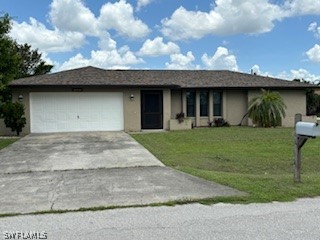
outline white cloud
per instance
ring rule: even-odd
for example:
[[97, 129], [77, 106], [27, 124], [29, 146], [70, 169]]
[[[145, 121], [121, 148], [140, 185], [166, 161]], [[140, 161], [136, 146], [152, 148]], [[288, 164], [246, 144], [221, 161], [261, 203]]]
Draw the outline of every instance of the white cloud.
[[141, 38], [146, 36], [150, 31], [147, 25], [140, 20], [135, 18], [133, 14], [133, 9], [131, 5], [124, 0], [117, 1], [113, 4], [109, 2], [102, 6], [98, 20], [100, 29], [114, 29], [121, 35], [127, 36], [131, 38]]
[[308, 70], [304, 69], [300, 68], [302, 69], [294, 70], [290, 70], [290, 72], [289, 73], [285, 72], [285, 71], [277, 75], [278, 78], [290, 80], [297, 79], [303, 79], [310, 82], [316, 82], [316, 83], [320, 80], [320, 76], [315, 75], [309, 72]]
[[86, 42], [86, 36], [93, 36], [99, 38], [98, 43], [99, 50], [109, 51], [117, 49], [116, 43], [111, 37], [107, 30], [112, 29], [116, 30], [121, 35], [128, 36], [132, 38], [138, 38], [146, 36], [149, 31], [149, 27], [140, 20], [135, 18], [133, 14], [133, 9], [131, 5], [124, 0], [120, 0], [113, 4], [109, 2], [101, 7], [100, 17], [96, 18], [92, 12], [84, 4], [82, 0], [53, 0], [50, 6], [49, 18], [50, 22], [53, 26], [51, 30], [34, 18], [30, 18], [30, 23], [23, 22], [21, 23], [14, 21], [11, 33], [11, 36], [21, 43], [27, 42], [34, 47], [46, 52], [67, 52], [82, 47]]
[[41, 59], [43, 60], [48, 64], [55, 66], [59, 64], [57, 61], [54, 61], [50, 58], [46, 52], [41, 52]]
[[315, 43], [314, 47], [313, 47], [306, 52], [306, 54], [311, 61], [313, 62], [320, 63], [320, 45], [316, 44]]
[[138, 12], [142, 7], [144, 7], [148, 5], [153, 1], [151, 0], [138, 0], [137, 3], [137, 8]]
[[150, 31], [147, 25], [140, 20], [135, 18], [132, 6], [124, 0], [113, 3], [109, 2], [103, 5], [100, 10], [100, 15], [97, 19], [88, 7], [87, 8], [81, 0], [54, 0], [51, 4], [51, 9], [49, 14], [51, 21], [51, 23], [60, 29], [70, 31], [76, 31], [87, 34], [96, 36], [110, 29], [116, 30], [120, 35], [127, 36], [131, 38], [138, 38], [145, 37]]
[[84, 6], [83, 2], [80, 0], [53, 0], [50, 6], [51, 8], [49, 15], [52, 24], [58, 28], [58, 29], [66, 31], [79, 32], [83, 33], [97, 35], [97, 21], [93, 13], [88, 8]]
[[313, 32], [315, 37], [318, 38], [320, 38], [320, 28], [317, 23], [318, 22], [314, 22], [310, 24], [308, 28], [308, 31]]
[[182, 7], [178, 8], [172, 15], [170, 18], [166, 18], [162, 20], [162, 33], [169, 38], [177, 40], [193, 38], [198, 39], [209, 34], [222, 35], [226, 35], [242, 33], [246, 33], [251, 34], [267, 32], [273, 30], [275, 20], [281, 20], [286, 14], [280, 6], [268, 2], [268, 0], [258, 0], [254, 1], [250, 0], [216, 0], [214, 8], [208, 12], [194, 11], [189, 11]]
[[275, 76], [268, 72], [262, 72], [259, 65], [256, 64], [252, 66], [250, 70], [250, 73], [262, 76], [271, 77], [275, 77]]
[[256, 64], [253, 66], [252, 66], [251, 70], [252, 74], [254, 74], [261, 75], [260, 66]]
[[317, 28], [317, 22], [314, 22], [310, 24], [308, 28], [308, 31], [315, 32]]
[[164, 43], [162, 37], [156, 37], [156, 38], [152, 40], [148, 39], [145, 41], [139, 52], [139, 55], [146, 56], [157, 57], [155, 56], [168, 55], [178, 53], [180, 53], [180, 47], [176, 44], [172, 42]]
[[313, 81], [318, 80], [320, 79], [320, 76], [315, 76], [317, 75], [312, 74], [308, 71], [304, 69], [300, 69], [296, 70], [292, 70], [290, 71], [292, 75], [292, 79], [302, 79], [313, 82]]
[[105, 50], [91, 51], [91, 55], [90, 58], [86, 58], [81, 54], [79, 53], [67, 61], [63, 63], [59, 69], [59, 71], [76, 68], [87, 66], [92, 66], [109, 69], [128, 69], [132, 65], [143, 63], [142, 59], [135, 56], [133, 52], [132, 53], [126, 45], [118, 50], [113, 50], [109, 51]]
[[72, 57], [67, 61], [62, 64], [58, 70], [59, 71], [67, 70], [69, 69], [78, 68], [91, 65], [90, 64], [90, 61], [82, 56], [82, 54], [78, 53], [78, 54], [73, 57]]
[[285, 18], [297, 16], [316, 14], [320, 15], [320, 0], [285, 0], [283, 4], [276, 4], [275, 1], [267, 0], [216, 0], [209, 12], [197, 11], [190, 11], [181, 6], [175, 10], [171, 17], [162, 20], [162, 34], [174, 40], [187, 39], [198, 39], [208, 35], [227, 35], [243, 33], [246, 34], [258, 34], [268, 32], [272, 30], [276, 21], [280, 21]]
[[317, 82], [320, 80], [320, 76], [315, 75], [311, 73], [307, 70], [302, 68], [298, 69], [293, 69], [288, 72], [286, 71], [284, 71], [276, 75], [274, 75], [268, 72], [262, 72], [260, 69], [259, 65], [255, 65], [250, 69], [254, 70], [252, 71], [257, 74], [262, 76], [273, 77], [290, 81], [294, 79], [303, 79], [310, 82]]
[[180, 54], [174, 54], [170, 55], [170, 63], [166, 62], [168, 63], [165, 64], [167, 69], [183, 70], [186, 69], [197, 69], [200, 67], [195, 65], [194, 64], [195, 58], [190, 50], [188, 53], [187, 51], [187, 55]]
[[109, 33], [105, 31], [101, 33], [99, 38], [100, 38], [99, 42], [98, 43], [99, 48], [102, 50], [112, 50], [116, 49], [117, 45], [116, 41], [112, 39]]
[[290, 13], [288, 14], [292, 16], [297, 15], [303, 15], [316, 14], [320, 14], [320, 0], [286, 0], [284, 7]]
[[237, 62], [235, 55], [229, 53], [228, 49], [223, 47], [218, 47], [216, 51], [212, 57], [208, 56], [205, 52], [201, 59], [203, 63], [208, 69], [223, 70], [227, 70], [238, 71], [238, 67]]
[[79, 48], [84, 45], [85, 41], [85, 37], [82, 33], [66, 31], [61, 31], [56, 28], [52, 30], [47, 29], [45, 25], [39, 22], [35, 18], [30, 18], [30, 23], [23, 22], [19, 23], [13, 20], [12, 28], [10, 34], [12, 38], [16, 39], [18, 43], [26, 43], [30, 44], [33, 48], [37, 48], [42, 51], [47, 52], [64, 52], [71, 51], [75, 49]]

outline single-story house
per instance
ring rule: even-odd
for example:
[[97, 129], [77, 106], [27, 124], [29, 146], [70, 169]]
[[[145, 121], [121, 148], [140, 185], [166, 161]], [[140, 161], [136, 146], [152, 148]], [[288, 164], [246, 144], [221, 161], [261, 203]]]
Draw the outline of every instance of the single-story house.
[[[258, 94], [262, 88], [279, 91], [282, 96], [287, 107], [286, 112], [286, 117], [282, 122], [282, 126], [293, 126], [295, 113], [306, 114], [306, 91], [311, 85], [303, 83], [230, 71], [192, 70], [105, 70], [89, 66], [82, 68], [15, 80], [10, 85], [13, 91], [13, 99], [22, 102], [25, 106], [27, 123], [22, 134], [37, 133], [82, 131], [140, 131], [146, 129], [170, 129], [170, 120], [176, 118], [176, 114], [182, 112], [192, 121], [195, 127], [207, 126], [216, 118], [223, 118], [233, 125], [238, 125], [247, 111], [249, 99]], [[5, 128], [3, 122], [0, 122], [0, 134], [10, 134], [10, 129]], [[250, 124], [250, 120], [244, 119], [244, 125]]]

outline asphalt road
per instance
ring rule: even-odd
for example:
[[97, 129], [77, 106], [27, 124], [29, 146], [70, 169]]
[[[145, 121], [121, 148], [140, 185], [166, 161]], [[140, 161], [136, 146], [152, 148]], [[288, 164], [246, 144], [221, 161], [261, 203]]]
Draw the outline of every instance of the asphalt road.
[[122, 240], [143, 239], [147, 240], [156, 239], [226, 239], [260, 239], [283, 239], [320, 239], [320, 198], [313, 199], [301, 199], [297, 201], [288, 203], [249, 204], [247, 205], [217, 204], [209, 206], [197, 204], [169, 207], [154, 207], [119, 209], [103, 211], [40, 215], [31, 215], [0, 218], [0, 239], [6, 239], [11, 232], [27, 233], [31, 231], [45, 234], [48, 239], [103, 239]]

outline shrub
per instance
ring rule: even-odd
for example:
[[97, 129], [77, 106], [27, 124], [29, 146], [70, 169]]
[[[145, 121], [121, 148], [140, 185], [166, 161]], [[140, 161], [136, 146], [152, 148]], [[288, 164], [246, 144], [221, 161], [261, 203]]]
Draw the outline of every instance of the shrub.
[[11, 130], [16, 132], [18, 136], [19, 136], [26, 123], [26, 118], [24, 117], [25, 111], [24, 106], [22, 103], [16, 102], [15, 103], [9, 102], [10, 103], [5, 103], [2, 107], [1, 111], [3, 115], [5, 126], [12, 129]]
[[286, 107], [281, 96], [278, 92], [274, 92], [267, 90], [262, 89], [262, 93], [258, 96], [253, 98], [249, 101], [249, 105], [248, 114], [252, 120], [254, 124], [256, 124], [261, 127], [273, 127], [281, 125], [281, 121], [285, 116], [285, 111]]
[[185, 116], [186, 115], [182, 112], [176, 114], [176, 118], [180, 124], [181, 123], [184, 121]]
[[214, 121], [214, 126], [217, 127], [229, 127], [230, 125], [225, 119], [221, 118], [215, 118]]

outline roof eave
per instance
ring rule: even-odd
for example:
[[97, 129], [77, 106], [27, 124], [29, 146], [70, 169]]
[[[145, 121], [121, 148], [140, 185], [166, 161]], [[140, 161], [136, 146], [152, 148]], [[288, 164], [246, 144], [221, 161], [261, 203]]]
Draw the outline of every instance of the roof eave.
[[132, 85], [128, 84], [116, 85], [110, 85], [92, 84], [88, 85], [82, 84], [72, 84], [60, 85], [40, 84], [9, 84], [9, 87], [13, 89], [16, 88], [74, 88], [78, 87], [85, 88], [182, 88], [178, 85], [158, 85], [154, 84], [146, 85], [147, 84], [141, 85]]

